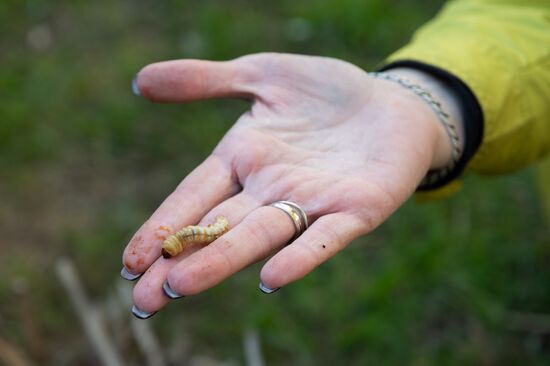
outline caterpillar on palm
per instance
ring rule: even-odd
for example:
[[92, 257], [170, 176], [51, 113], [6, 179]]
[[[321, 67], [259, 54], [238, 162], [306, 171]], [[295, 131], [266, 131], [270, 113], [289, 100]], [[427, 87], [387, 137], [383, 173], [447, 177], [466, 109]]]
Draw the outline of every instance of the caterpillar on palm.
[[215, 223], [204, 226], [187, 226], [164, 240], [162, 247], [162, 256], [165, 258], [170, 258], [179, 254], [187, 247], [193, 244], [209, 244], [218, 238], [229, 230], [229, 221], [223, 216], [218, 216]]

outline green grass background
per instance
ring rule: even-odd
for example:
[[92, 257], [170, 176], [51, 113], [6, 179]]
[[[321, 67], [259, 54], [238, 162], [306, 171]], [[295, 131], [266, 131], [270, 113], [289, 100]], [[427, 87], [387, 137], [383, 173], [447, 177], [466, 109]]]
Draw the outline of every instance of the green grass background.
[[[437, 12], [443, 1], [383, 0], [177, 1], [88, 1], [2, 0], [0, 10], [0, 337], [19, 346], [38, 365], [93, 365], [97, 362], [52, 268], [57, 257], [68, 256], [76, 261], [90, 295], [98, 301], [111, 292], [121, 265], [121, 252], [131, 235], [188, 172], [202, 161], [248, 104], [240, 101], [212, 101], [183, 105], [154, 105], [130, 94], [130, 82], [134, 74], [149, 62], [179, 58], [227, 59], [262, 51], [294, 52], [342, 58], [370, 70], [388, 54], [407, 42], [413, 31]], [[259, 329], [267, 365], [550, 365], [550, 299], [550, 237], [530, 168], [514, 175], [496, 178], [467, 177], [463, 191], [447, 200], [424, 204], [409, 202], [380, 228], [358, 241], [309, 276], [269, 297], [257, 291], [259, 264], [252, 267], [205, 293], [173, 303], [151, 320], [163, 344], [184, 328], [191, 339], [191, 351], [242, 364], [241, 334], [246, 327]], [[129, 349], [124, 358], [140, 365], [139, 354]], [[24, 305], [21, 293], [29, 294]]]

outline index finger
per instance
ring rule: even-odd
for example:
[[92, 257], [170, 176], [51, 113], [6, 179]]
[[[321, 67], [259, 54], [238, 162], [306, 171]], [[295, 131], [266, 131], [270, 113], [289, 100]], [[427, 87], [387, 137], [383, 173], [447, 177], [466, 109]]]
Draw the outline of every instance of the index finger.
[[162, 243], [167, 237], [182, 227], [197, 223], [205, 214], [222, 201], [238, 192], [240, 187], [229, 165], [220, 160], [216, 155], [211, 155], [182, 181], [176, 189], [134, 235], [125, 249], [123, 256], [123, 264], [122, 277], [131, 280], [135, 279], [142, 273], [160, 256]]

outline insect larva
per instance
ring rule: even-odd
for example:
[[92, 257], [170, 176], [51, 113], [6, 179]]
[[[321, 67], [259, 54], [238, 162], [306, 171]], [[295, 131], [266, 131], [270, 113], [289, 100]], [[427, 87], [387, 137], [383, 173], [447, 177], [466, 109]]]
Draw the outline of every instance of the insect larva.
[[229, 221], [223, 216], [218, 216], [215, 223], [204, 226], [187, 226], [164, 240], [162, 248], [162, 256], [165, 258], [169, 258], [175, 256], [183, 251], [184, 249], [192, 244], [209, 244], [229, 230]]

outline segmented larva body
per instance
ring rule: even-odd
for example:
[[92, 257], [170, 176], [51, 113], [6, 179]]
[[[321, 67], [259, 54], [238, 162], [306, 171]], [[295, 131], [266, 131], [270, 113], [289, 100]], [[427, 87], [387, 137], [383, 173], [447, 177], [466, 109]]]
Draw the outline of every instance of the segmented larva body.
[[187, 226], [164, 240], [162, 248], [162, 256], [165, 258], [169, 258], [175, 256], [183, 251], [187, 246], [194, 244], [209, 244], [229, 230], [229, 221], [223, 216], [218, 216], [215, 223], [204, 226]]

